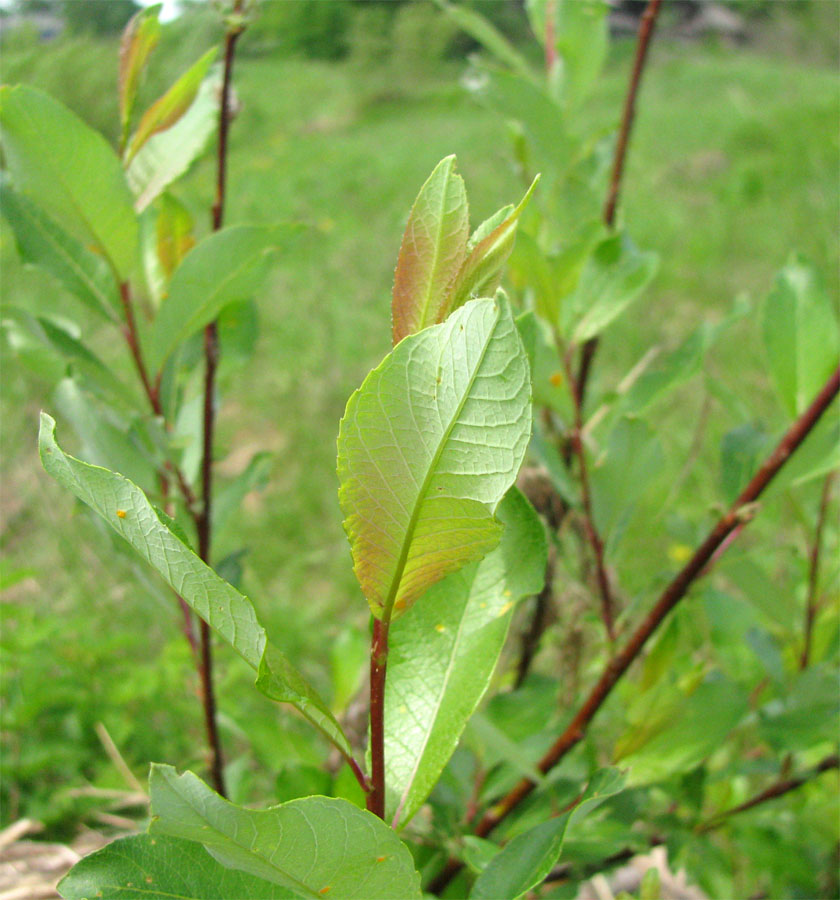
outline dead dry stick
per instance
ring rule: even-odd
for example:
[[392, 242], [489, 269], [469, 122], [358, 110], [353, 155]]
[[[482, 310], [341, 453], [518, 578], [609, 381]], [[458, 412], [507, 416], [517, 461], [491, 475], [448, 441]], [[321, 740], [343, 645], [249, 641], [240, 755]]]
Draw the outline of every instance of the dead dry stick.
[[[539, 772], [546, 773], [583, 739], [592, 720], [603, 705], [617, 683], [640, 653], [647, 641], [704, 570], [719, 548], [736, 528], [744, 526], [743, 509], [755, 509], [754, 504], [772, 480], [817, 424], [840, 390], [840, 369], [838, 367], [809, 406], [790, 427], [729, 510], [717, 523], [686, 565], [668, 585], [657, 602], [630, 637], [623, 649], [609, 661], [600, 678], [568, 726], [538, 763]], [[485, 837], [532, 792], [536, 783], [524, 777], [504, 798], [485, 814], [473, 832], [478, 836]], [[429, 886], [430, 892], [439, 893], [461, 869], [463, 864], [451, 858], [445, 867]]]
[[103, 722], [97, 722], [94, 727], [97, 735], [107, 755], [126, 782], [135, 792], [146, 796], [146, 792], [140, 782], [132, 772], [106, 728]]

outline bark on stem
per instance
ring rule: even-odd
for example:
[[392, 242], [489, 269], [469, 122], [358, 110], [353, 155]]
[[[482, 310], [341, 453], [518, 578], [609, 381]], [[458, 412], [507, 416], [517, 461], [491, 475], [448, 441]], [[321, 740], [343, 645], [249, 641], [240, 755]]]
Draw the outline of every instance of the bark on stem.
[[794, 777], [788, 778], [780, 778], [768, 787], [743, 803], [719, 813], [696, 829], [698, 833], [702, 834], [720, 827], [732, 816], [744, 812], [764, 803], [782, 796], [797, 789], [823, 773], [830, 770], [840, 768], [840, 758], [836, 753], [826, 757], [815, 767]]
[[[726, 514], [721, 518], [686, 565], [669, 584], [655, 605], [634, 632], [622, 650], [609, 661], [597, 683], [566, 729], [538, 763], [539, 772], [546, 773], [583, 739], [592, 720], [603, 705], [614, 687], [640, 653], [647, 641], [670, 612], [685, 595], [691, 585], [704, 570], [718, 548], [736, 528], [743, 524], [744, 511], [754, 514], [754, 504], [775, 476], [812, 430], [840, 390], [840, 366], [832, 375], [810, 405], [792, 425]], [[532, 792], [536, 784], [524, 777], [498, 804], [486, 813], [473, 832], [478, 836], [485, 837]], [[439, 893], [463, 866], [458, 860], [450, 859], [445, 868], [429, 887], [430, 892]]]
[[[612, 228], [614, 224], [628, 146], [635, 114], [635, 106], [650, 43], [662, 0], [649, 0], [641, 19], [638, 33], [635, 57], [627, 92], [616, 147], [609, 188], [603, 211], [603, 219], [608, 228]], [[591, 365], [598, 345], [598, 337], [593, 337], [585, 343], [582, 351], [577, 380], [582, 403], [584, 398]]]
[[385, 771], [384, 748], [384, 709], [389, 623], [379, 619], [374, 619], [370, 663], [370, 741], [371, 763], [371, 788], [367, 796], [367, 809], [379, 817], [385, 819]]
[[[211, 558], [213, 454], [215, 419], [215, 380], [219, 354], [217, 324], [214, 320], [205, 327], [204, 338], [205, 371], [203, 399], [203, 437], [201, 471], [201, 510], [196, 519], [199, 555], [209, 566]], [[244, 27], [238, 25], [228, 29], [225, 37], [223, 79], [221, 92], [217, 157], [216, 195], [212, 210], [212, 227], [215, 232], [222, 228], [226, 193], [227, 153], [230, 116], [230, 97], [235, 47]], [[206, 622], [202, 619], [200, 629], [201, 651], [200, 673], [205, 713], [205, 721], [210, 747], [210, 767], [214, 787], [220, 795], [226, 796], [223, 772], [224, 763], [216, 720], [216, 705], [213, 680], [212, 633]], [[241, 12], [241, 0], [234, 4], [234, 14]]]
[[565, 365], [574, 407], [574, 426], [571, 436], [571, 442], [573, 450], [578, 459], [579, 474], [581, 486], [581, 499], [584, 516], [584, 530], [594, 556], [597, 580], [601, 604], [601, 616], [609, 639], [612, 644], [615, 640], [614, 615], [614, 605], [604, 555], [604, 545], [595, 523], [585, 448], [582, 436], [583, 428], [582, 397], [579, 385], [574, 376], [570, 359], [565, 358]]

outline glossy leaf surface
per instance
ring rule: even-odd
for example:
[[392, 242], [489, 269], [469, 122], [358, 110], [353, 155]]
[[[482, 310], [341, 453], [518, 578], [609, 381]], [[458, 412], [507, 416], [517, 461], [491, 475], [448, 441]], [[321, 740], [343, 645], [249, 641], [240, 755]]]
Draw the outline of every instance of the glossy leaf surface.
[[466, 247], [469, 236], [469, 221], [467, 197], [463, 180], [456, 172], [456, 157], [450, 155], [440, 162], [421, 189], [411, 210], [400, 248], [394, 279], [392, 306], [393, 340], [395, 345], [405, 337], [439, 321], [450, 288], [466, 255]]
[[96, 897], [106, 897], [110, 900], [137, 900], [140, 896], [146, 900], [217, 900], [221, 897], [243, 900], [284, 900], [298, 895], [283, 887], [240, 871], [226, 867], [213, 858], [200, 843], [159, 835], [142, 834], [116, 840], [79, 861], [60, 883], [58, 889], [64, 900], [89, 900]]
[[405, 824], [423, 804], [456, 746], [464, 727], [485, 693], [505, 641], [514, 606], [520, 599], [539, 592], [543, 585], [547, 550], [544, 529], [534, 510], [518, 490], [512, 489], [499, 506], [497, 515], [504, 528], [500, 544], [481, 561], [469, 564], [431, 587], [424, 596], [391, 630], [385, 704], [386, 814], [396, 824]]
[[0, 123], [3, 129], [2, 143], [15, 188], [61, 219], [77, 223], [89, 234], [110, 259], [121, 277], [127, 277], [135, 263], [138, 227], [129, 191], [119, 160], [102, 136], [90, 128], [66, 107], [43, 92], [26, 86], [0, 87]]
[[483, 556], [499, 542], [500, 527], [493, 517], [497, 506], [517, 475], [530, 435], [530, 385], [527, 359], [505, 300], [474, 300], [457, 311], [444, 324], [427, 329], [402, 342], [365, 380], [349, 401], [338, 438], [339, 497], [352, 550], [356, 575], [375, 616], [387, 619], [406, 610], [428, 587], [472, 560]]
[[382, 820], [342, 799], [314, 796], [295, 800], [264, 810], [244, 809], [223, 799], [189, 771], [179, 776], [171, 766], [153, 765], [150, 783], [153, 819], [152, 832], [201, 842], [221, 863], [286, 887], [298, 898], [389, 898], [400, 900], [420, 897], [419, 878], [409, 851]]

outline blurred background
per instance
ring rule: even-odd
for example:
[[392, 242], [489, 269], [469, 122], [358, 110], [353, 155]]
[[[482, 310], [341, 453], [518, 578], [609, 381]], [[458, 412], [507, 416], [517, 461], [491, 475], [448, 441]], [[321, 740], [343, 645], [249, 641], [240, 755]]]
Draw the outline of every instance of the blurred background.
[[[353, 576], [336, 496], [335, 439], [346, 399], [390, 347], [390, 289], [403, 226], [415, 194], [439, 158], [455, 152], [469, 191], [474, 224], [522, 193], [504, 122], [477, 103], [465, 86], [476, 45], [429, 1], [287, 0], [264, 3], [240, 44], [235, 73], [239, 112], [232, 128], [227, 223], [296, 219], [310, 225], [304, 242], [277, 263], [258, 303], [258, 322], [244, 323], [224, 358], [217, 460], [222, 479], [241, 473], [256, 452], [267, 452], [254, 484], [216, 548], [276, 639], [340, 710], [358, 689], [366, 657], [368, 611]], [[822, 273], [832, 297], [838, 296], [838, 165], [840, 6], [835, 0], [666, 2], [641, 92], [622, 198], [622, 217], [639, 246], [658, 252], [662, 266], [640, 314], [628, 315], [605, 336], [595, 383], [603, 391], [654, 344], [670, 348], [700, 322], [722, 318], [738, 294], [760, 300], [792, 250], [804, 253]], [[3, 463], [2, 514], [2, 826], [27, 815], [45, 824], [44, 838], [70, 839], [82, 824], [102, 826], [103, 796], [86, 788], [125, 790], [127, 784], [97, 734], [101, 722], [141, 782], [151, 759], [201, 767], [202, 734], [193, 668], [170, 596], [40, 469], [35, 449], [39, 408], [57, 415], [60, 437], [72, 453], [80, 450], [62, 421], [54, 365], [4, 329], [0, 447]], [[116, 144], [118, 133], [116, 73], [120, 29], [137, 9], [132, 0], [7, 0], [0, 9], [0, 79], [46, 89]], [[732, 326], [708, 362], [710, 377], [726, 375], [733, 394], [711, 398], [694, 383], [680, 390], [664, 412], [661, 438], [678, 470], [702, 414], [709, 418], [695, 468], [682, 487], [701, 508], [720, 504], [719, 449], [723, 435], [746, 419], [761, 438], [785, 425], [767, 380], [755, 320]], [[304, 763], [322, 752], [304, 727], [252, 691], [248, 671], [220, 647], [217, 690], [233, 800], [294, 797]], [[167, 3], [167, 23], [138, 104], [147, 104], [222, 34], [216, 12], [205, 2]], [[606, 72], [581, 115], [608, 132], [618, 123], [642, 3], [616, 2]], [[43, 274], [21, 266], [9, 227], [0, 222], [2, 304], [60, 317], [70, 300]], [[677, 555], [686, 530], [656, 509], [652, 522], [621, 551], [622, 579], [632, 593]], [[204, 157], [174, 189], [204, 234], [209, 232], [214, 162]], [[538, 56], [520, 0], [471, 0], [524, 54]], [[88, 339], [107, 361], [130, 371], [109, 333], [92, 331]]]

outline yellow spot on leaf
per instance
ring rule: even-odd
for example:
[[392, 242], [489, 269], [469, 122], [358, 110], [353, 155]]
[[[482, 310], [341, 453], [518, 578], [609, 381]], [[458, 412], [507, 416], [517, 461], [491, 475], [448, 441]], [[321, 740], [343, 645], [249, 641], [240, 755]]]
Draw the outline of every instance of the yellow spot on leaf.
[[323, 895], [328, 893], [331, 889], [331, 887], [329, 886], [325, 886], [325, 887], [319, 890], [319, 894]]
[[560, 387], [564, 381], [562, 372], [554, 372], [549, 378], [551, 385], [555, 387]]
[[443, 633], [446, 631], [446, 627], [442, 624], [439, 624], [435, 626], [435, 630], [439, 633]]
[[380, 856], [376, 858], [377, 863], [378, 862], [382, 862], [386, 860], [386, 856]]
[[692, 557], [692, 548], [685, 544], [678, 543], [670, 545], [667, 552], [670, 560], [675, 563], [680, 564], [687, 562]]
[[126, 517], [126, 511], [122, 509], [117, 509], [116, 514], [118, 518], [122, 519]]
[[498, 617], [505, 615], [515, 604], [511, 601], [507, 603], [499, 610]]

